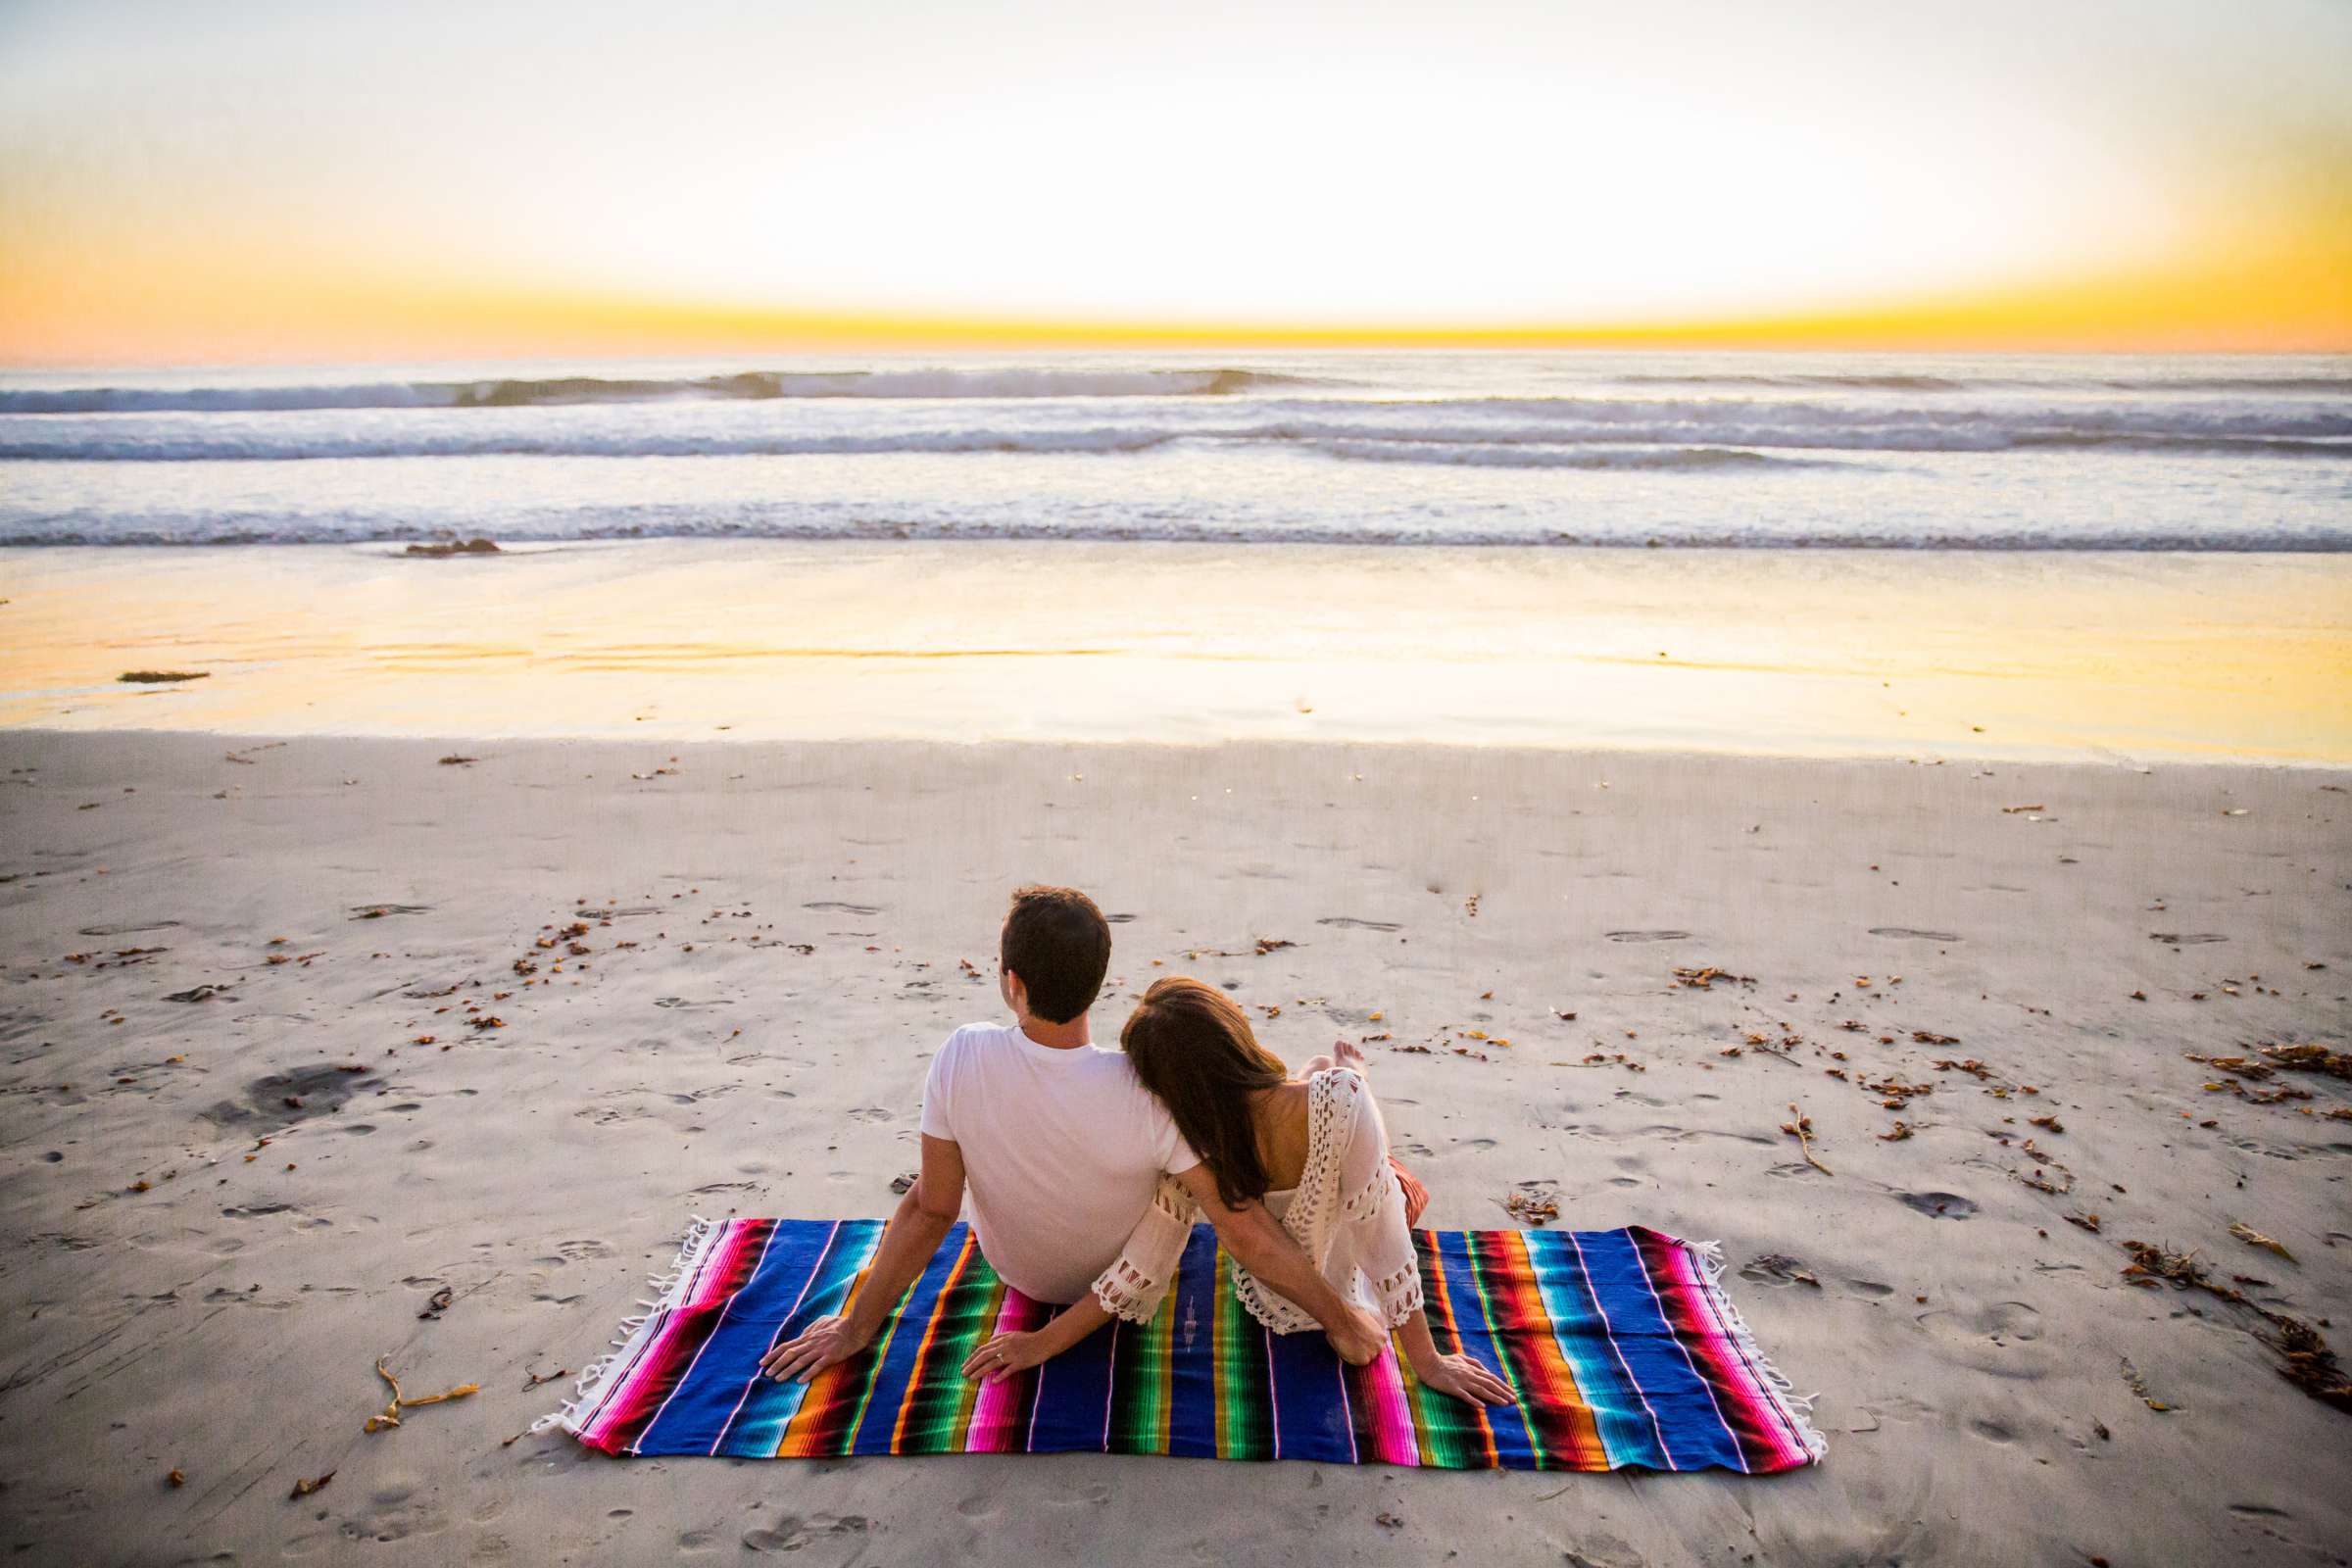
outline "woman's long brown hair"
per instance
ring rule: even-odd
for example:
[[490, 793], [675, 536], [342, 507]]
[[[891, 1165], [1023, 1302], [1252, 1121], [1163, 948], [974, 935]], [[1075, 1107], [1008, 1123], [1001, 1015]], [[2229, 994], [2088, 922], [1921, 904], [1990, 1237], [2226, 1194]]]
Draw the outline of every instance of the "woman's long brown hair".
[[1263, 1196], [1270, 1182], [1258, 1146], [1252, 1107], [1254, 1094], [1288, 1081], [1286, 1065], [1256, 1042], [1245, 1012], [1222, 990], [1190, 977], [1172, 976], [1153, 983], [1121, 1030], [1121, 1044], [1145, 1087], [1165, 1103], [1180, 1133], [1209, 1167], [1225, 1205], [1237, 1208]]

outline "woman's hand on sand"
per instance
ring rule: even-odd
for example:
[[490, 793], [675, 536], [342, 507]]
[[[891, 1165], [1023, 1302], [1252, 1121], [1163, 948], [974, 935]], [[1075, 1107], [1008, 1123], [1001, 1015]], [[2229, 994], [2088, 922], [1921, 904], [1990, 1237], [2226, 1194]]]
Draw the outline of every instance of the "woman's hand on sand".
[[972, 1352], [960, 1368], [964, 1377], [993, 1385], [1019, 1371], [1039, 1364], [1052, 1357], [1054, 1351], [1042, 1343], [1042, 1337], [1035, 1333], [1008, 1332], [997, 1336]]
[[829, 1315], [816, 1319], [796, 1339], [773, 1348], [760, 1360], [760, 1369], [777, 1382], [794, 1381], [806, 1384], [821, 1369], [852, 1357], [866, 1347], [867, 1337], [855, 1332], [843, 1316]]
[[1425, 1367], [1415, 1367], [1415, 1375], [1423, 1385], [1467, 1402], [1484, 1405], [1497, 1405], [1515, 1402], [1516, 1396], [1508, 1386], [1473, 1358], [1459, 1354], [1440, 1354]]

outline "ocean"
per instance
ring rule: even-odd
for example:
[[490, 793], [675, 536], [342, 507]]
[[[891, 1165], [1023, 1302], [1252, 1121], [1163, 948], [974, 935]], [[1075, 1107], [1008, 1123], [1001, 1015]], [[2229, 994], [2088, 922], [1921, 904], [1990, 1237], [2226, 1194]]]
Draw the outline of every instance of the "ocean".
[[2338, 552], [2352, 547], [2352, 359], [2340, 357], [2061, 357], [1680, 353], [1144, 353], [1128, 352], [127, 371], [0, 374], [0, 543], [18, 546], [381, 544], [486, 536], [504, 544], [638, 539], [1138, 541], [1384, 546], [1881, 548], [2007, 551]]

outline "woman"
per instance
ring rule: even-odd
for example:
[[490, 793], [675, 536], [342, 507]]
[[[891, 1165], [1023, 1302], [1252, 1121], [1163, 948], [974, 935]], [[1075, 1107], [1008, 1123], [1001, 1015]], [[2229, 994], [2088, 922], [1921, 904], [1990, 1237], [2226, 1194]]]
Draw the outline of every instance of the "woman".
[[[1509, 1387], [1469, 1356], [1440, 1352], [1429, 1330], [1399, 1171], [1390, 1160], [1382, 1118], [1364, 1079], [1362, 1054], [1342, 1042], [1337, 1059], [1317, 1057], [1298, 1080], [1255, 1041], [1245, 1012], [1221, 990], [1187, 977], [1170, 977], [1153, 984], [1121, 1032], [1121, 1043], [1144, 1085], [1166, 1104], [1179, 1130], [1208, 1167], [1228, 1207], [1262, 1200], [1338, 1292], [1396, 1329], [1403, 1357], [1423, 1385], [1473, 1403], [1502, 1404], [1515, 1398]], [[1163, 1179], [1157, 1198], [1089, 1298], [1064, 1309], [1039, 1331], [1000, 1335], [971, 1354], [962, 1370], [991, 1384], [1068, 1349], [1113, 1317], [1148, 1322], [1166, 1292], [1193, 1226], [1196, 1207], [1178, 1184]], [[1241, 1304], [1269, 1330], [1287, 1334], [1316, 1327], [1314, 1319], [1236, 1265], [1231, 1272]]]

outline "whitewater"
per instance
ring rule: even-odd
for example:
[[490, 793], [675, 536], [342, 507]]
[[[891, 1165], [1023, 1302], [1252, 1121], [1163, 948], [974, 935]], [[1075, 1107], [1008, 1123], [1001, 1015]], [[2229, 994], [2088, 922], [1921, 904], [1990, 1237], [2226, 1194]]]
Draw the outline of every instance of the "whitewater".
[[1171, 540], [1483, 546], [1894, 547], [2021, 550], [2341, 551], [2352, 547], [2352, 360], [2339, 357], [2084, 357], [1338, 352], [916, 356], [0, 374], [0, 545], [387, 544], [479, 535], [515, 543], [663, 537]]

